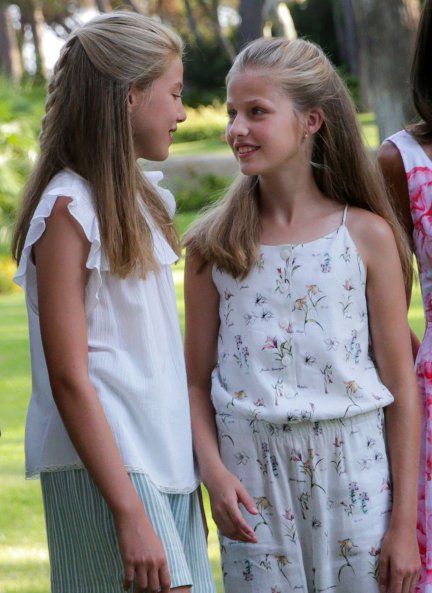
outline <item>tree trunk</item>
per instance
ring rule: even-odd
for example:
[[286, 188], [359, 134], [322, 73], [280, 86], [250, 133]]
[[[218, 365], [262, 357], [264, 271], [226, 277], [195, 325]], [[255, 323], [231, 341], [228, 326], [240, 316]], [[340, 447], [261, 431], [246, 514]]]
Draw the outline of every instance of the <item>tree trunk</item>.
[[28, 0], [20, 3], [21, 17], [22, 27], [29, 27], [32, 35], [35, 57], [35, 65], [36, 67], [34, 76], [35, 80], [42, 82], [46, 80], [46, 72], [42, 46], [43, 29], [45, 22], [42, 10], [34, 0]]
[[332, 5], [333, 18], [338, 47], [342, 61], [346, 64], [350, 73], [356, 76], [359, 76], [359, 58], [357, 34], [356, 29], [352, 4], [352, 0], [333, 0]]
[[95, 0], [95, 2], [96, 6], [100, 13], [104, 13], [112, 11], [112, 8], [110, 0]]
[[16, 81], [20, 80], [22, 76], [22, 70], [20, 54], [15, 33], [8, 8], [5, 4], [0, 4], [0, 70], [7, 76]]
[[195, 38], [198, 43], [205, 43], [198, 29], [198, 25], [193, 12], [190, 0], [184, 0], [185, 8], [189, 26]]
[[297, 32], [289, 9], [286, 3], [278, 0], [266, 0], [263, 8], [264, 36], [283, 37], [290, 40], [297, 38]]
[[410, 100], [409, 77], [413, 46], [420, 9], [419, 0], [393, 0], [386, 2], [379, 0], [355, 0], [351, 2], [355, 18], [359, 45], [360, 71], [360, 83], [362, 92], [366, 89], [372, 107], [375, 112], [381, 141], [414, 119]]
[[263, 8], [266, 0], [240, 0], [240, 7], [239, 11], [241, 19], [241, 22], [238, 33], [239, 37], [239, 43], [240, 47], [244, 46], [247, 43], [262, 36], [263, 30]]
[[236, 53], [230, 41], [223, 33], [222, 29], [220, 25], [218, 12], [219, 6], [219, 0], [212, 0], [211, 4], [212, 12], [212, 21], [214, 26], [215, 32], [221, 46], [224, 50], [226, 55], [232, 64], [233, 60], [234, 61]]

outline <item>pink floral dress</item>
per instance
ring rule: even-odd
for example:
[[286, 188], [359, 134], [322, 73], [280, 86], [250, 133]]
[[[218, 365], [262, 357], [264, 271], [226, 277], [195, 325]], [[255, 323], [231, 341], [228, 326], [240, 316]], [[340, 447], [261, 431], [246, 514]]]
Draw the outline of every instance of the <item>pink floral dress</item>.
[[418, 535], [422, 564], [422, 572], [416, 589], [416, 593], [432, 593], [432, 397], [432, 161], [410, 133], [401, 131], [388, 139], [399, 149], [407, 176], [411, 213], [414, 226], [413, 238], [420, 279], [426, 322], [426, 331], [416, 361], [416, 370], [423, 412], [421, 463], [419, 484]]

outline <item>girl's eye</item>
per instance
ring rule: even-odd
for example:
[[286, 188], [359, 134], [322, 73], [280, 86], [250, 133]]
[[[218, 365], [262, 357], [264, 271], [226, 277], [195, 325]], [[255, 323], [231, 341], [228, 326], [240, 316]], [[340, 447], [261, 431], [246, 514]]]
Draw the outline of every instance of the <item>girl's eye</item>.
[[231, 123], [233, 121], [236, 115], [236, 112], [232, 110], [229, 110], [227, 113], [228, 119]]
[[177, 94], [173, 93], [173, 97], [177, 99], [181, 99], [182, 97], [182, 95], [181, 94]]
[[265, 113], [264, 109], [263, 109], [259, 107], [255, 107], [252, 109], [252, 113], [255, 115], [261, 115]]

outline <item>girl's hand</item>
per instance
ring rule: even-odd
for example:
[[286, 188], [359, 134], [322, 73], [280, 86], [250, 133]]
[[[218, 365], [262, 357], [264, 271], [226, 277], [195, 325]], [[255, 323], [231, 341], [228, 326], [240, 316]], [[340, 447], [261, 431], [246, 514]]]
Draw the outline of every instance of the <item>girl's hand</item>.
[[382, 545], [380, 557], [379, 574], [379, 579], [380, 593], [414, 593], [421, 565], [417, 541], [415, 531], [411, 530], [409, 532], [402, 529], [390, 528], [385, 535]]
[[209, 493], [213, 519], [223, 535], [231, 539], [251, 543], [255, 543], [258, 541], [255, 533], [245, 520], [240, 511], [239, 504], [243, 504], [247, 511], [255, 516], [258, 512], [251, 498], [242, 484], [231, 472], [225, 468], [218, 471], [211, 480], [205, 483]]
[[127, 592], [135, 580], [135, 589], [136, 593], [143, 591], [150, 593], [170, 593], [170, 576], [165, 552], [161, 542], [145, 514], [143, 509], [139, 508], [136, 512], [127, 511], [123, 514], [114, 517], [118, 542], [124, 567], [124, 588]]

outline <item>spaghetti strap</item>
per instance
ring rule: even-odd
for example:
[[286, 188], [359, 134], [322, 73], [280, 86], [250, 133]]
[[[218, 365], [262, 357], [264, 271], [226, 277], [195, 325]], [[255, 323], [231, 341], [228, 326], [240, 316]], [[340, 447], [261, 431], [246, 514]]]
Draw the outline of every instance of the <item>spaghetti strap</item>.
[[348, 204], [346, 204], [344, 209], [342, 221], [342, 226], [345, 226], [347, 214], [348, 208]]

